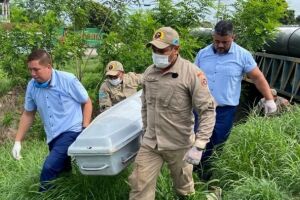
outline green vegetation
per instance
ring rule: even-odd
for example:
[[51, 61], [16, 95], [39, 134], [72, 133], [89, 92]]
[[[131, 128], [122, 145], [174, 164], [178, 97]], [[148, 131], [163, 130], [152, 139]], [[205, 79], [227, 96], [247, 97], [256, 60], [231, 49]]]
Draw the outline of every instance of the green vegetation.
[[[45, 145], [45, 141], [33, 139], [34, 140], [28, 140], [23, 143], [22, 152], [23, 158], [19, 161], [14, 160], [10, 154], [12, 143], [7, 142], [2, 146], [0, 147], [0, 151], [3, 152], [0, 156], [0, 162], [2, 163], [0, 167], [0, 199], [12, 200], [19, 199], [25, 199], [38, 200], [42, 199], [71, 200], [91, 199], [96, 200], [128, 200], [129, 186], [127, 182], [127, 178], [131, 171], [130, 167], [117, 176], [108, 177], [100, 176], [85, 176], [81, 175], [78, 169], [74, 168], [72, 174], [65, 174], [55, 182], [56, 187], [48, 192], [42, 194], [37, 192], [39, 185], [39, 175], [43, 161], [47, 153], [47, 146]], [[157, 195], [158, 199], [174, 199], [174, 194], [168, 172], [164, 167], [163, 174], [159, 177]], [[203, 199], [205, 184], [197, 185], [198, 189], [201, 187], [191, 199], [199, 200]]]
[[253, 199], [257, 200], [278, 199], [295, 199], [300, 196], [300, 191], [299, 187], [300, 181], [300, 139], [299, 135], [300, 131], [300, 106], [294, 106], [291, 112], [286, 112], [283, 116], [277, 117], [266, 118], [253, 115], [249, 117], [246, 123], [238, 125], [233, 129], [231, 136], [222, 153], [215, 163], [215, 178], [219, 178], [220, 186], [226, 190], [225, 196], [229, 199]]
[[[300, 106], [293, 106], [292, 111], [286, 113], [281, 116], [266, 118], [252, 115], [247, 123], [238, 125], [234, 128], [231, 136], [221, 156], [216, 156], [214, 179], [210, 184], [222, 187], [225, 200], [231, 200], [235, 199], [244, 200], [284, 200], [299, 199], [300, 193], [299, 185], [300, 183], [300, 139], [299, 135], [300, 131]], [[74, 163], [72, 174], [65, 174], [55, 182], [56, 187], [48, 192], [41, 194], [37, 192], [39, 184], [39, 175], [42, 164], [48, 150], [44, 140], [33, 138], [24, 142], [22, 152], [23, 158], [19, 161], [15, 161], [10, 154], [12, 143], [8, 141], [0, 147], [1, 154], [0, 157], [0, 199], [12, 200], [19, 199], [52, 199], [79, 200], [83, 199], [106, 200], [124, 200], [128, 199], [129, 187], [127, 180], [131, 171], [130, 167], [117, 176], [108, 177], [100, 176], [87, 176], [81, 175]], [[159, 176], [156, 194], [158, 200], [171, 200], [175, 199], [175, 195], [172, 189], [172, 183], [167, 168], [163, 168], [162, 174]], [[208, 185], [200, 182], [195, 174], [196, 190], [196, 194], [188, 199], [193, 200], [198, 200], [205, 199], [205, 195], [208, 191]]]
[[[30, 76], [26, 68], [26, 58], [33, 48], [46, 48], [52, 55], [54, 68], [73, 72], [84, 84], [92, 98], [95, 107], [97, 110], [97, 93], [103, 78], [104, 67], [110, 60], [118, 60], [124, 64], [126, 71], [142, 72], [152, 63], [150, 50], [144, 46], [151, 40], [153, 32], [161, 26], [171, 26], [178, 30], [180, 36], [181, 56], [193, 62], [197, 51], [211, 41], [202, 37], [198, 38], [190, 34], [191, 30], [205, 24], [212, 28], [212, 24], [207, 23], [205, 17], [217, 1], [205, 0], [181, 0], [174, 4], [172, 0], [158, 0], [154, 8], [145, 10], [137, 9], [129, 11], [128, 6], [137, 5], [142, 1], [133, 0], [120, 1], [116, 0], [99, 3], [89, 0], [60, 0], [56, 1], [50, 0], [33, 1], [23, 0], [15, 0], [11, 5], [11, 24], [0, 24], [0, 37], [2, 42], [0, 52], [0, 69], [10, 81], [1, 80], [0, 93], [4, 93], [16, 85], [24, 89]], [[258, 0], [239, 0], [235, 7], [237, 12], [222, 16], [234, 20], [239, 44], [249, 49], [254, 50], [261, 47], [266, 38], [270, 37], [279, 24], [278, 20], [283, 17], [286, 10], [286, 4], [279, 0], [269, 0], [262, 2]], [[97, 27], [100, 31], [101, 46], [97, 49], [98, 57], [91, 61], [91, 57], [84, 54], [87, 47], [79, 32], [88, 26]], [[58, 30], [64, 26], [68, 33], [62, 37]], [[90, 63], [97, 63], [93, 71], [88, 70]]]
[[10, 112], [8, 112], [4, 114], [4, 118], [2, 120], [0, 124], [2, 125], [0, 126], [8, 127], [12, 125], [14, 118], [14, 113]]
[[9, 81], [6, 75], [1, 69], [0, 67], [0, 97], [6, 94], [11, 88], [11, 81]]
[[[42, 0], [38, 1], [16, 0], [11, 7], [11, 24], [0, 24], [0, 36], [1, 40], [0, 57], [0, 96], [4, 95], [18, 85], [18, 91], [24, 89], [30, 76], [26, 68], [26, 57], [33, 48], [44, 48], [52, 53], [55, 68], [75, 73], [87, 89], [94, 105], [95, 114], [98, 109], [98, 89], [104, 78], [105, 64], [112, 60], [118, 60], [123, 63], [126, 71], [143, 72], [147, 66], [152, 63], [150, 50], [145, 48], [145, 44], [151, 39], [154, 31], [161, 26], [172, 26], [179, 32], [181, 39], [181, 56], [193, 61], [197, 51], [208, 43], [204, 38], [197, 38], [189, 34], [191, 30], [201, 24], [212, 28], [212, 24], [205, 21], [205, 15], [216, 1], [204, 0], [183, 0], [174, 5], [171, 0], [158, 0], [155, 9], [128, 11], [129, 4], [138, 4], [139, 0], [113, 0], [103, 1], [102, 5], [89, 0]], [[266, 200], [281, 200], [300, 199], [300, 144], [300, 107], [294, 106], [292, 111], [279, 117], [265, 118], [253, 115], [249, 118], [247, 123], [238, 125], [234, 129], [232, 135], [225, 147], [222, 155], [216, 157], [214, 179], [210, 184], [220, 186], [224, 191], [224, 199], [229, 200], [241, 199]], [[56, 181], [56, 187], [51, 191], [41, 194], [37, 192], [39, 181], [39, 175], [43, 160], [47, 154], [44, 132], [41, 120], [37, 117], [22, 147], [23, 159], [19, 162], [14, 160], [10, 154], [13, 142], [7, 141], [0, 147], [0, 199], [10, 200], [21, 199], [60, 199], [71, 200], [92, 199], [99, 200], [104, 199], [117, 200], [128, 199], [129, 188], [127, 180], [131, 167], [116, 177], [97, 177], [81, 175], [78, 169], [74, 168], [72, 174], [66, 174]], [[233, 19], [237, 34], [237, 42], [250, 50], [255, 50], [261, 47], [266, 39], [271, 37], [286, 11], [286, 2], [279, 0], [239, 0], [235, 7], [237, 13], [217, 13], [224, 18]], [[86, 49], [83, 39], [77, 32], [88, 26], [93, 26], [101, 29], [101, 46], [97, 49], [98, 57], [92, 58], [83, 54]], [[175, 197], [168, 171], [165, 167], [159, 177], [156, 191], [158, 200], [171, 200]], [[197, 193], [189, 199], [204, 200], [209, 186], [201, 182], [195, 176]], [[0, 121], [1, 128], [10, 126], [16, 118], [16, 110], [5, 112]], [[64, 38], [60, 38], [57, 29], [63, 26], [68, 27], [68, 33]], [[67, 20], [70, 24], [66, 25]]]
[[262, 46], [265, 42], [271, 38], [273, 38], [277, 28], [280, 24], [279, 20], [284, 16], [288, 6], [286, 1], [278, 0], [263, 0], [265, 1], [257, 0], [247, 0], [249, 1], [241, 0], [237, 0], [235, 4], [236, 13], [232, 17], [235, 26], [235, 30], [237, 37], [237, 42], [245, 48], [251, 51], [255, 51], [260, 50]]

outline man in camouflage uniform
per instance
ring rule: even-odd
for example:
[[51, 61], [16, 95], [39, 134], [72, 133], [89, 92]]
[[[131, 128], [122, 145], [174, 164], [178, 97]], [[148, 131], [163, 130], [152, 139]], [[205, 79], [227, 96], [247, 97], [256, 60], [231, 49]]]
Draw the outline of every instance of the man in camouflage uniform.
[[[176, 192], [180, 196], [186, 197], [194, 193], [194, 184], [192, 174], [193, 168], [193, 164], [199, 164], [202, 152], [210, 138], [215, 122], [215, 103], [209, 91], [206, 78], [203, 72], [192, 63], [180, 57], [179, 52], [179, 37], [177, 32], [173, 29], [169, 27], [163, 27], [156, 31], [151, 42], [146, 46], [152, 46], [152, 52], [153, 64], [146, 69], [143, 80], [142, 107], [142, 116], [144, 133], [140, 149], [135, 160], [133, 172], [129, 178], [129, 183], [131, 187], [129, 198], [131, 200], [155, 200], [156, 181], [164, 162], [166, 162], [171, 174]], [[199, 113], [200, 119], [196, 122], [201, 124], [195, 135], [193, 130], [194, 118], [192, 112], [193, 108]]]
[[142, 79], [142, 75], [131, 72], [130, 72], [126, 74], [124, 72], [123, 66], [120, 62], [116, 61], [112, 61], [107, 64], [106, 69], [106, 79], [102, 84], [99, 91], [99, 101], [100, 113], [106, 110], [117, 103], [130, 96], [136, 92], [138, 87], [141, 83]]
[[[283, 112], [283, 111], [287, 109], [290, 104], [288, 100], [282, 97], [278, 96], [277, 95], [277, 91], [275, 89], [271, 89], [271, 92], [273, 96], [275, 103], [277, 107], [277, 112], [276, 110], [275, 114], [279, 114]], [[264, 106], [265, 98], [262, 98], [258, 103], [257, 107], [257, 111], [260, 113], [264, 110]]]

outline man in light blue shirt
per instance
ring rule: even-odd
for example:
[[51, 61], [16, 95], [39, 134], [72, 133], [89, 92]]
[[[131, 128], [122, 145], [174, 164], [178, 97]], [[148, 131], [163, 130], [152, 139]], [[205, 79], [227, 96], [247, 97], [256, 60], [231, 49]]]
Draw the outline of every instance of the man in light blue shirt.
[[34, 50], [28, 57], [27, 64], [32, 77], [27, 86], [25, 98], [24, 112], [21, 117], [15, 140], [15, 144], [12, 151], [13, 157], [18, 160], [21, 158], [21, 142], [34, 120], [36, 111], [40, 114], [46, 134], [50, 152], [44, 163], [40, 178], [41, 186], [39, 191], [43, 191], [49, 188], [48, 182], [56, 178], [61, 172], [71, 170], [71, 165], [70, 158], [67, 154], [67, 149], [73, 142], [85, 127], [90, 123], [92, 111], [92, 104], [86, 90], [75, 76], [69, 73], [56, 70], [52, 68], [52, 63], [50, 55], [44, 50]]
[[230, 133], [230, 129], [232, 128], [236, 107], [239, 103], [242, 79], [245, 74], [251, 79], [257, 88], [266, 99], [264, 107], [266, 113], [272, 113], [276, 111], [276, 105], [271, 94], [269, 85], [264, 76], [257, 66], [257, 65], [250, 52], [240, 46], [234, 42], [233, 26], [230, 21], [221, 21], [216, 24], [213, 34], [213, 44], [209, 45], [203, 49], [200, 50], [195, 59], [195, 64], [204, 71], [205, 75], [207, 76], [209, 89], [217, 104], [216, 113], [216, 122], [212, 136], [201, 159], [201, 163], [198, 167], [200, 177], [205, 181], [209, 180], [211, 173], [211, 163], [210, 158], [215, 148], [220, 146], [225, 143]]

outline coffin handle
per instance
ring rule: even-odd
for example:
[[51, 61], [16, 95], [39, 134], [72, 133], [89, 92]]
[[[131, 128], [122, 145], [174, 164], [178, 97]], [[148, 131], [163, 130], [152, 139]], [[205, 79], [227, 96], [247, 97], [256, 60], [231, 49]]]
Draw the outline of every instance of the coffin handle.
[[90, 171], [100, 171], [105, 169], [109, 167], [109, 165], [105, 164], [103, 166], [99, 167], [87, 167], [81, 166], [81, 168], [80, 166], [81, 170]]
[[127, 162], [128, 162], [132, 159], [137, 155], [137, 152], [136, 152], [134, 153], [133, 153], [125, 159], [122, 159], [122, 164], [127, 164]]

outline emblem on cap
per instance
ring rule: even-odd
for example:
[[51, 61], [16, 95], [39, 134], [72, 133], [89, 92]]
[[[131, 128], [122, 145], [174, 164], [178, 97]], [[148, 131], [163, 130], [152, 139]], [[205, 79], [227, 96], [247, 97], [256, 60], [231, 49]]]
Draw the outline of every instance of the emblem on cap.
[[111, 65], [109, 65], [108, 69], [111, 70], [115, 68], [116, 67], [116, 63], [111, 63]]
[[174, 44], [172, 45], [178, 45], [179, 44], [179, 40], [177, 39], [173, 39], [172, 43]]
[[155, 39], [163, 39], [164, 35], [164, 33], [159, 31], [160, 32], [156, 32], [154, 36]]

